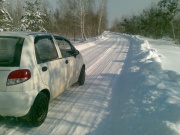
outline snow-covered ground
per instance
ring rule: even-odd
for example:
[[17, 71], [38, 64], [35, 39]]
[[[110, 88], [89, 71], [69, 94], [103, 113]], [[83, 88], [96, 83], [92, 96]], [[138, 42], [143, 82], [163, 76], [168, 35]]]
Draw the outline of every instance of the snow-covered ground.
[[171, 42], [163, 40], [154, 40], [136, 36], [132, 36], [114, 33], [106, 32], [101, 36], [90, 40], [84, 43], [78, 44], [76, 46], [81, 52], [84, 58], [86, 65], [86, 83], [82, 86], [75, 85], [69, 88], [58, 97], [57, 99], [50, 103], [48, 116], [45, 122], [40, 127], [34, 128], [22, 121], [10, 118], [0, 119], [0, 135], [32, 135], [30, 134], [37, 135], [179, 135], [180, 133], [180, 64], [178, 58], [180, 58], [180, 48]]

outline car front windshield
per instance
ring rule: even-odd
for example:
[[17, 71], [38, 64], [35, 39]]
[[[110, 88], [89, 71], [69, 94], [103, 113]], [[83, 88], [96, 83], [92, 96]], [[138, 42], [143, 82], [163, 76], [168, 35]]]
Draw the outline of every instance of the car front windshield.
[[15, 37], [6, 37], [0, 36], [0, 66], [19, 66], [20, 62], [20, 58], [22, 49], [22, 45], [24, 40], [23, 38]]

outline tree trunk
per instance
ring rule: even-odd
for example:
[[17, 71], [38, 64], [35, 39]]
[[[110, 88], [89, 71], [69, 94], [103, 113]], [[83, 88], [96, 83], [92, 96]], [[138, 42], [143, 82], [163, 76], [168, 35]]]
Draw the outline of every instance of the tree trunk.
[[99, 0], [99, 16], [98, 20], [99, 18], [98, 23], [98, 35], [100, 35], [102, 31], [102, 22], [103, 24], [102, 20], [106, 10], [106, 2], [107, 4], [106, 0]]
[[80, 16], [81, 20], [80, 23], [81, 21], [80, 25], [81, 29], [81, 34], [83, 42], [85, 39], [86, 41], [85, 28], [85, 2], [84, 4], [85, 1], [84, 0], [80, 0], [80, 9], [81, 15]]
[[173, 21], [171, 21], [171, 26], [173, 34], [173, 38], [175, 42], [176, 39], [176, 35], [175, 34]]

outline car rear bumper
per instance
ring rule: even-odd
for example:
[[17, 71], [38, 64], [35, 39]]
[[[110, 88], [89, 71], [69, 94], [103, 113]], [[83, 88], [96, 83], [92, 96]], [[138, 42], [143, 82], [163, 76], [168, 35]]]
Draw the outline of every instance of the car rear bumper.
[[19, 92], [0, 92], [0, 116], [7, 116], [20, 117], [26, 115], [29, 111], [33, 103], [36, 96], [35, 92], [32, 90], [33, 91]]

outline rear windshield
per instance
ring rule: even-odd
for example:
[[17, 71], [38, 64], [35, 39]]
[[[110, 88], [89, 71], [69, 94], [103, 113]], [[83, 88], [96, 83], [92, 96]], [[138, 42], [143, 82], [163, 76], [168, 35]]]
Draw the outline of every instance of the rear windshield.
[[20, 66], [20, 59], [22, 50], [22, 46], [24, 41], [24, 38], [14, 37], [4, 37], [0, 36], [0, 67], [5, 66], [9, 67], [9, 66], [13, 67]]

